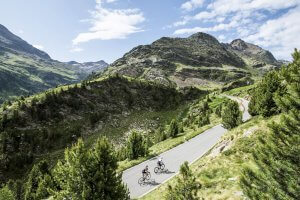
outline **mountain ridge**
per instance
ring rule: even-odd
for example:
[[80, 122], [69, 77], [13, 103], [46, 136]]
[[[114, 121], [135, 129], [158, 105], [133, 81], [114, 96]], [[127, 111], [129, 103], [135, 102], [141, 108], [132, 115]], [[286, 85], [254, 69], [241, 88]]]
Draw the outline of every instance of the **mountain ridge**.
[[201, 87], [205, 86], [210, 87], [210, 85], [223, 85], [231, 81], [250, 76], [261, 76], [266, 72], [283, 64], [277, 61], [270, 52], [250, 43], [247, 43], [240, 39], [233, 41], [229, 44], [220, 43], [215, 37], [206, 33], [198, 32], [186, 38], [179, 38], [163, 37], [147, 45], [139, 45], [123, 55], [124, 56], [112, 63], [105, 73], [110, 74], [116, 73], [136, 78], [140, 78], [148, 80], [154, 80], [167, 85], [176, 85], [181, 87], [197, 85]]
[[11, 32], [4, 26], [0, 24], [0, 104], [7, 100], [11, 100], [16, 98], [21, 95], [25, 96], [34, 94], [59, 85], [70, 84], [78, 82], [86, 78], [91, 74], [96, 72], [100, 72], [106, 68], [109, 65], [103, 60], [95, 62], [77, 63], [74, 65], [67, 62], [66, 63], [54, 60], [45, 52], [38, 49], [29, 44], [25, 41]]

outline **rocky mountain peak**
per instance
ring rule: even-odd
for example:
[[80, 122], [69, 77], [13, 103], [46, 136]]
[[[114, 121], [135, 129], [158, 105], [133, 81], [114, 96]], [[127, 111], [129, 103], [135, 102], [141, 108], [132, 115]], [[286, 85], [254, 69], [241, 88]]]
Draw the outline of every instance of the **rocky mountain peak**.
[[197, 43], [208, 44], [215, 44], [219, 45], [220, 44], [218, 40], [214, 37], [213, 36], [206, 33], [200, 32], [194, 34], [187, 38], [190, 40], [193, 40], [197, 42]]
[[233, 40], [230, 44], [233, 49], [241, 51], [246, 49], [248, 47], [245, 41], [244, 41], [240, 39], [237, 39]]

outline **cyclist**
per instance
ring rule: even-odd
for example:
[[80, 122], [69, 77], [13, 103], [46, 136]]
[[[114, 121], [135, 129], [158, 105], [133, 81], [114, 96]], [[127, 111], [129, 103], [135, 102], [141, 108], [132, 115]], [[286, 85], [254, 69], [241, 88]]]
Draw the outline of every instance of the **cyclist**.
[[163, 164], [162, 157], [160, 157], [157, 163], [160, 168], [161, 168], [161, 167]]
[[142, 174], [143, 178], [146, 178], [148, 173], [149, 173], [148, 165], [142, 170]]

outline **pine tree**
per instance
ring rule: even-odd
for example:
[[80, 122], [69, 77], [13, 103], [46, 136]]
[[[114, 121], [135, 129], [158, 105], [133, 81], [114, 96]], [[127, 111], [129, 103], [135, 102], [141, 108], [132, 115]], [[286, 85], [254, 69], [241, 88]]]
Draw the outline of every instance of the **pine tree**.
[[70, 149], [67, 149], [65, 153], [65, 157], [64, 161], [59, 161], [57, 166], [54, 170], [54, 177], [59, 186], [60, 190], [52, 192], [55, 199], [72, 199], [76, 200], [87, 199], [92, 199], [123, 200], [129, 199], [128, 191], [122, 182], [121, 175], [117, 174], [117, 159], [112, 146], [106, 138], [100, 138], [96, 143], [94, 148], [88, 151], [85, 148], [83, 141], [79, 140], [77, 144]]
[[271, 133], [260, 137], [260, 143], [253, 153], [257, 168], [246, 167], [243, 172], [243, 175], [241, 179], [241, 185], [245, 194], [251, 199], [273, 199], [286, 200], [299, 199], [300, 195], [300, 145], [300, 60], [300, 52], [296, 50], [293, 55], [294, 61], [286, 67], [284, 67], [279, 74], [283, 80], [282, 82], [287, 89], [286, 93], [282, 95], [277, 95], [275, 99], [277, 104], [281, 110], [285, 111], [280, 123], [274, 124], [271, 125]]
[[[50, 173], [48, 163], [45, 161], [41, 161], [41, 162], [35, 165], [34, 166], [31, 171], [28, 177], [28, 179], [25, 185], [25, 200], [36, 200], [45, 198], [49, 196], [49, 194], [46, 190], [46, 185], [45, 187], [43, 178], [44, 180], [45, 175], [49, 175]], [[44, 190], [44, 191], [42, 194], [41, 191]], [[37, 195], [37, 193], [38, 189], [39, 191]], [[42, 186], [41, 184], [42, 182]]]
[[127, 152], [128, 156], [127, 157], [132, 160], [132, 159], [136, 159], [141, 156], [146, 156], [148, 153], [148, 148], [147, 141], [143, 139], [143, 136], [139, 133], [135, 131], [133, 131], [130, 135], [127, 142]]
[[240, 110], [239, 111], [239, 106], [237, 102], [230, 100], [226, 103], [226, 104], [223, 110], [222, 111], [222, 120], [223, 126], [227, 129], [231, 129], [237, 126], [242, 123], [242, 114]]
[[187, 162], [185, 162], [180, 168], [180, 172], [179, 176], [176, 181], [177, 181], [175, 186], [173, 187], [170, 185], [168, 185], [168, 192], [165, 199], [168, 200], [195, 200], [200, 199], [196, 196], [198, 191], [201, 187], [201, 184], [197, 181], [195, 176], [193, 176], [192, 172], [189, 167]]
[[170, 124], [169, 131], [169, 135], [174, 138], [179, 134], [179, 129], [177, 121], [174, 119], [173, 119]]
[[262, 81], [257, 87], [254, 91], [251, 99], [249, 105], [249, 113], [252, 115], [257, 115], [259, 114], [265, 117], [267, 117], [275, 114], [280, 112], [280, 108], [276, 105], [274, 97], [277, 95], [280, 95], [284, 93], [285, 89], [281, 84], [281, 81], [277, 72], [275, 71], [271, 71], [264, 77]]
[[215, 114], [219, 117], [221, 117], [222, 111], [222, 104], [220, 104], [215, 110]]
[[0, 199], [3, 200], [14, 200], [16, 199], [13, 192], [9, 189], [7, 185], [5, 186], [4, 187], [0, 189]]

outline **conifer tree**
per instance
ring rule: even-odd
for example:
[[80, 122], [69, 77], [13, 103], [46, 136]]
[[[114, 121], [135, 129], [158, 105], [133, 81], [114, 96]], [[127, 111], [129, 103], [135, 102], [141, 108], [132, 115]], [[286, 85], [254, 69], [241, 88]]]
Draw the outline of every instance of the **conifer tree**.
[[195, 176], [193, 176], [192, 172], [189, 167], [187, 162], [183, 163], [180, 168], [180, 173], [175, 186], [168, 185], [168, 191], [165, 199], [168, 200], [195, 200], [199, 199], [197, 196], [197, 191], [201, 188], [201, 184], [197, 181]]
[[222, 122], [224, 127], [228, 129], [231, 129], [237, 126], [242, 123], [242, 114], [240, 110], [239, 111], [239, 107], [238, 103], [232, 100], [228, 100], [223, 110], [222, 111]]
[[144, 140], [142, 135], [139, 133], [135, 131], [133, 131], [130, 135], [127, 142], [127, 150], [128, 158], [131, 159], [136, 159], [141, 156], [146, 156], [148, 153], [148, 148], [146, 140]]
[[11, 191], [7, 185], [2, 188], [0, 188], [0, 199], [3, 200], [14, 200], [16, 199], [13, 192]]
[[300, 60], [300, 52], [296, 50], [293, 55], [294, 61], [286, 67], [283, 67], [279, 75], [283, 78], [282, 84], [287, 88], [287, 92], [283, 95], [278, 95], [275, 99], [278, 106], [285, 112], [280, 122], [276, 124], [275, 123], [271, 125], [271, 133], [260, 136], [260, 142], [257, 148], [252, 152], [257, 165], [257, 169], [246, 167], [243, 172], [243, 175], [240, 182], [244, 192], [250, 199], [273, 199], [286, 200], [299, 199], [300, 195], [300, 145]]
[[177, 121], [174, 119], [173, 119], [170, 124], [169, 131], [169, 135], [174, 138], [175, 137], [179, 134], [179, 129]]
[[275, 100], [275, 96], [283, 94], [285, 89], [281, 84], [281, 81], [277, 72], [275, 71], [271, 71], [264, 77], [262, 81], [257, 87], [254, 91], [251, 99], [249, 105], [249, 113], [252, 115], [261, 115], [265, 117], [267, 117], [275, 114], [280, 112], [280, 108], [276, 105]]
[[129, 199], [128, 191], [122, 182], [121, 175], [117, 174], [117, 159], [112, 146], [105, 137], [96, 141], [95, 147], [91, 150], [87, 151], [82, 140], [79, 140], [77, 144], [70, 149], [67, 149], [65, 153], [65, 161], [60, 161], [54, 171], [55, 182], [56, 181], [60, 189], [58, 191], [54, 191], [53, 196], [56, 199], [73, 199], [77, 200], [86, 199], [96, 199], [119, 200], [124, 200]]
[[[41, 161], [41, 162], [35, 165], [34, 166], [29, 174], [28, 179], [25, 185], [25, 200], [36, 200], [45, 198], [49, 196], [49, 194], [46, 189], [47, 185], [44, 184], [45, 181], [43, 180], [45, 176], [50, 174], [48, 163], [45, 161]], [[39, 190], [38, 194], [37, 191], [37, 190]], [[40, 191], [44, 190], [43, 191], [43, 192]], [[43, 183], [42, 185], [40, 184]]]

